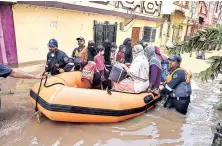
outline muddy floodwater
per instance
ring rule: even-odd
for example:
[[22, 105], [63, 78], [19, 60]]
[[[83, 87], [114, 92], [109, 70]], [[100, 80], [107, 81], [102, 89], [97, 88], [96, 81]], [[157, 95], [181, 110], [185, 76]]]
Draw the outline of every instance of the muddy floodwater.
[[[30, 103], [29, 90], [38, 80], [12, 79], [14, 78], [1, 79], [0, 82], [2, 91], [1, 91], [0, 95], [2, 99], [2, 106], [0, 112], [0, 145], [3, 146], [118, 146], [157, 146], [209, 146], [212, 142], [215, 126], [215, 125], [220, 119], [220, 113], [216, 111], [214, 106], [219, 102], [219, 96], [220, 92], [219, 87], [219, 81], [204, 83], [197, 79], [194, 74], [192, 82], [193, 93], [187, 115], [183, 116], [177, 113], [173, 110], [165, 110], [160, 102], [155, 109], [135, 118], [123, 122], [110, 124], [94, 124], [74, 123], [54, 122], [43, 116], [41, 116], [39, 124], [34, 113], [34, 109]], [[33, 65], [19, 68], [25, 71], [35, 73], [35, 74], [40, 73], [44, 69], [44, 65]]]

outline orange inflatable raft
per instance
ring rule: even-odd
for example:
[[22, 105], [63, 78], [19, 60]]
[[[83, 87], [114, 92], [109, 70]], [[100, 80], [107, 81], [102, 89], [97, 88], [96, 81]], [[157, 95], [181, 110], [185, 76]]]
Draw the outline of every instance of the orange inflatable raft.
[[[159, 98], [159, 96], [155, 97], [151, 93], [147, 93], [133, 94], [111, 91], [111, 94], [108, 94], [107, 91], [92, 89], [85, 89], [90, 88], [90, 84], [81, 80], [82, 76], [82, 72], [67, 72], [59, 75], [50, 77], [47, 81], [46, 86], [43, 85], [41, 86], [38, 98], [37, 103], [38, 110], [50, 119], [55, 121], [76, 122], [99, 123], [113, 122], [117, 122], [121, 121], [140, 115], [145, 112], [151, 109], [155, 104]], [[31, 101], [33, 105], [36, 105], [36, 101], [40, 84], [41, 83], [36, 83], [30, 91]], [[54, 86], [46, 87], [48, 85], [52, 85]]]

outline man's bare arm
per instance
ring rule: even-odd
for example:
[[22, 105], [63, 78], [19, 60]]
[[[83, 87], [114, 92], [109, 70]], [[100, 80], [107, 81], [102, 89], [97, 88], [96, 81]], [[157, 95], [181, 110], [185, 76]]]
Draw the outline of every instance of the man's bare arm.
[[44, 78], [40, 75], [34, 75], [18, 70], [13, 70], [10, 75], [12, 77], [17, 78], [32, 79], [39, 79]]

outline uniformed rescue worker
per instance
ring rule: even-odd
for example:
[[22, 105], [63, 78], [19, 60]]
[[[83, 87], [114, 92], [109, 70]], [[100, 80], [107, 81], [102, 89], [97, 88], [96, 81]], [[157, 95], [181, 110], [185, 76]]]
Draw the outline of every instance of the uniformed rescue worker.
[[174, 108], [179, 112], [182, 114], [186, 114], [187, 113], [187, 109], [189, 105], [190, 101], [191, 90], [191, 86], [190, 79], [191, 81], [191, 76], [187, 71], [180, 67], [181, 61], [182, 63], [182, 58], [179, 56], [173, 56], [173, 57], [169, 59], [170, 63], [169, 71], [170, 70], [168, 77], [167, 75], [166, 83], [163, 89], [160, 90], [161, 96], [166, 96], [168, 97], [164, 105], [164, 107], [169, 108]]
[[74, 66], [74, 63], [72, 59], [67, 56], [64, 52], [58, 49], [58, 44], [57, 40], [53, 39], [51, 39], [48, 44], [49, 49], [49, 53], [47, 55], [47, 59], [45, 68], [45, 72], [50, 73], [52, 75], [56, 75], [65, 72], [71, 71]]
[[[40, 75], [34, 75], [20, 71], [21, 70], [15, 70], [7, 67], [1, 64], [0, 65], [0, 77], [6, 78], [6, 77], [10, 76], [16, 78], [32, 79], [40, 79], [44, 77]], [[1, 97], [0, 99], [0, 108], [1, 106]]]

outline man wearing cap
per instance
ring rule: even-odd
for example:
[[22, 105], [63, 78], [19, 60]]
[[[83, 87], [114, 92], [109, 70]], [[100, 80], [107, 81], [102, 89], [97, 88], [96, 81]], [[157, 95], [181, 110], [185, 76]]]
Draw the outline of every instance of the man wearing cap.
[[87, 62], [88, 58], [88, 54], [87, 49], [85, 45], [85, 39], [83, 37], [79, 37], [76, 39], [78, 42], [78, 47], [73, 50], [72, 56], [74, 59], [75, 66], [75, 70], [80, 70], [85, 63]]
[[72, 59], [67, 56], [64, 52], [58, 49], [58, 44], [57, 40], [53, 39], [51, 39], [48, 44], [49, 49], [49, 53], [47, 55], [47, 59], [45, 68], [45, 72], [50, 73], [52, 75], [56, 75], [65, 72], [71, 71], [74, 66], [74, 63]]
[[191, 90], [191, 86], [190, 79], [191, 81], [191, 76], [187, 71], [180, 67], [181, 61], [182, 63], [182, 58], [179, 56], [173, 56], [173, 57], [169, 59], [170, 63], [169, 71], [170, 73], [167, 77], [165, 86], [160, 90], [161, 96], [163, 96], [167, 97], [167, 99], [164, 105], [164, 107], [169, 108], [174, 108], [179, 112], [182, 114], [186, 114], [187, 113], [187, 109], [189, 105], [190, 101], [190, 96], [192, 92]]

